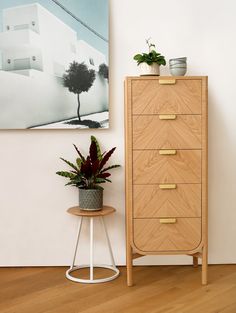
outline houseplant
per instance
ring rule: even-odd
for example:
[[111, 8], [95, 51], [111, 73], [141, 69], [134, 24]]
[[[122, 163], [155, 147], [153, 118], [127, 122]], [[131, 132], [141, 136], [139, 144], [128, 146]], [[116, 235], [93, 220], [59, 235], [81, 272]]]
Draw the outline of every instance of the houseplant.
[[108, 177], [112, 176], [108, 171], [112, 169], [121, 166], [119, 165], [114, 165], [106, 166], [107, 162], [115, 150], [115, 147], [107, 152], [102, 153], [99, 144], [97, 140], [94, 136], [91, 136], [91, 140], [88, 157], [84, 157], [75, 144], [74, 146], [78, 156], [75, 163], [73, 163], [63, 158], [60, 159], [65, 162], [72, 169], [69, 171], [59, 171], [55, 173], [70, 180], [66, 185], [74, 186], [79, 188], [79, 205], [81, 209], [88, 210], [100, 210], [103, 205], [103, 187], [99, 185], [111, 181]]
[[134, 60], [137, 61], [137, 65], [139, 66], [141, 73], [141, 75], [160, 75], [160, 65], [166, 66], [166, 62], [165, 57], [160, 54], [160, 53], [156, 51], [156, 46], [152, 43], [150, 43], [150, 39], [147, 39], [146, 42], [148, 46], [149, 52], [147, 53], [137, 54], [134, 56]]

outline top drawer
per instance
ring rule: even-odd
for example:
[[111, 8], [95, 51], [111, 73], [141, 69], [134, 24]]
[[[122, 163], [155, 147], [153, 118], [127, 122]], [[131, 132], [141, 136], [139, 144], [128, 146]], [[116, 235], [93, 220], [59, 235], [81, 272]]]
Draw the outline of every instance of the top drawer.
[[135, 114], [201, 114], [201, 79], [192, 79], [186, 80], [176, 79], [174, 84], [160, 84], [159, 79], [150, 80], [146, 79], [140, 80], [132, 80], [132, 113]]

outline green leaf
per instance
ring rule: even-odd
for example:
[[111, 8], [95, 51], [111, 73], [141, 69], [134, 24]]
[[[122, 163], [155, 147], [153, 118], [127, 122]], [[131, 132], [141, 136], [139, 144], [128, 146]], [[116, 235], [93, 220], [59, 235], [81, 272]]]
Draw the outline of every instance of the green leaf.
[[95, 183], [98, 184], [109, 182], [111, 183], [111, 180], [106, 178], [96, 178]]
[[160, 65], [164, 65], [165, 67], [166, 63], [166, 62], [164, 58], [162, 58], [158, 60], [158, 64]]
[[80, 157], [83, 162], [85, 161], [85, 158], [84, 157], [79, 150], [75, 144], [73, 144], [73, 145]]
[[152, 65], [153, 63], [153, 61], [149, 59], [145, 62], [149, 65]]
[[81, 176], [76, 175], [72, 180], [77, 183], [78, 183], [83, 181]]
[[141, 54], [137, 54], [132, 58], [135, 60], [139, 61], [142, 57], [142, 55]]
[[78, 168], [79, 169], [80, 169], [82, 161], [80, 158], [77, 158], [76, 161]]
[[67, 164], [78, 172], [78, 168], [75, 166], [77, 165], [75, 165], [69, 161], [63, 158], [59, 158]]
[[102, 158], [102, 156], [100, 146], [95, 136], [91, 136], [91, 141], [95, 142], [97, 147], [97, 156], [100, 161]]
[[99, 173], [102, 173], [106, 171], [111, 169], [120, 167], [120, 165], [114, 165], [110, 166], [106, 168], [105, 168]]
[[107, 181], [104, 179], [100, 178], [96, 178], [95, 181], [96, 185], [97, 184], [105, 183]]
[[59, 171], [55, 173], [57, 174], [57, 175], [68, 178], [72, 179], [76, 177], [77, 175], [73, 173], [65, 171]]
[[109, 179], [105, 178], [106, 181], [111, 183], [112, 181]]
[[96, 189], [104, 190], [104, 188], [103, 187], [98, 185], [97, 187], [96, 185]]

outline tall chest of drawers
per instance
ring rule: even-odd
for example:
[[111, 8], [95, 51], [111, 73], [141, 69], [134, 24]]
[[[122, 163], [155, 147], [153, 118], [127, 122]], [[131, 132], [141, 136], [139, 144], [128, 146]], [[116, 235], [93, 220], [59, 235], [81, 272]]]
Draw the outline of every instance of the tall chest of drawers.
[[202, 258], [202, 284], [207, 284], [207, 77], [127, 77], [125, 83], [125, 111], [126, 155], [126, 231], [127, 265], [127, 282], [130, 287], [133, 283], [132, 272], [133, 259], [144, 255], [169, 254], [186, 254], [193, 257], [193, 265], [198, 266], [198, 259]]

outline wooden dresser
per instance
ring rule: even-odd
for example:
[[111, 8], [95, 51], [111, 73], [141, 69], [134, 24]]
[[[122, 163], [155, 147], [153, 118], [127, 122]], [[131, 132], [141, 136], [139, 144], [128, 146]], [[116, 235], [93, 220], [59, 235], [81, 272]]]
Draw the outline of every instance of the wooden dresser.
[[186, 254], [193, 257], [193, 265], [198, 266], [198, 258], [202, 258], [202, 284], [207, 284], [207, 77], [162, 77], [151, 76], [147, 77], [127, 77], [125, 83], [125, 108], [126, 138], [126, 222], [127, 262], [127, 284], [131, 287], [133, 283], [132, 274], [133, 259], [145, 255], [168, 254]]

